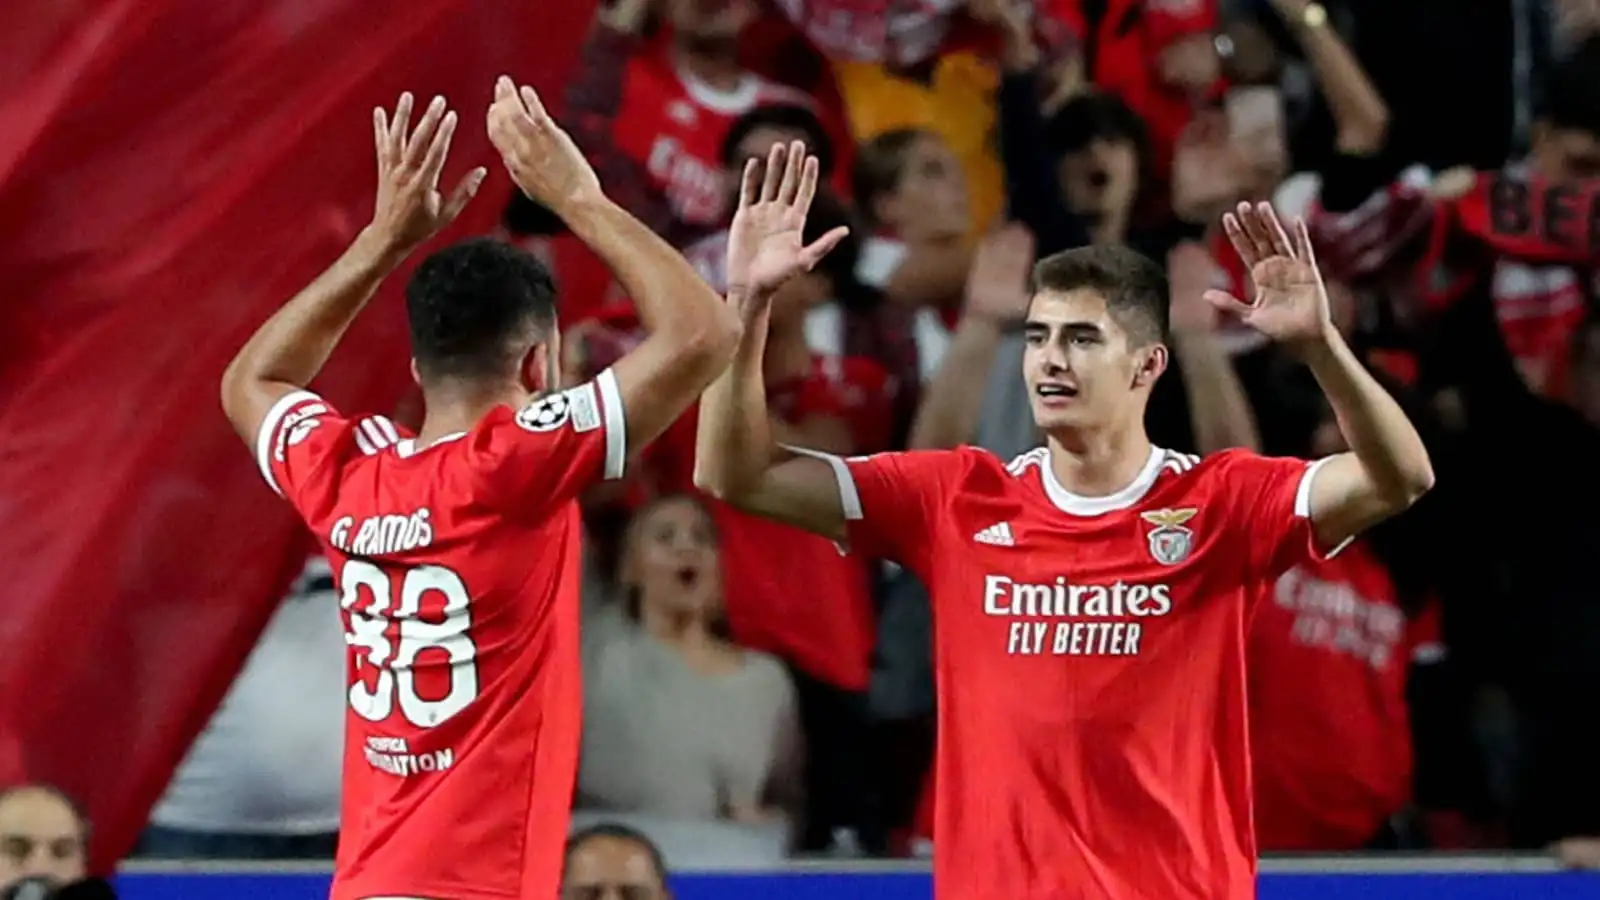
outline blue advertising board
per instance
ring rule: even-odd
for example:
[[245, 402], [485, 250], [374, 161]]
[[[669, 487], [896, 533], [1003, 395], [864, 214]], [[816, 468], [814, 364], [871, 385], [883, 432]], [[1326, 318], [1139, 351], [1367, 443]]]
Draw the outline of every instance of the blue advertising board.
[[[1600, 900], [1600, 874], [1563, 872], [1539, 857], [1483, 857], [1362, 860], [1346, 857], [1265, 864], [1260, 881], [1260, 900], [1525, 900]], [[863, 866], [838, 868], [797, 867], [783, 871], [680, 874], [673, 881], [678, 900], [862, 900], [929, 900], [932, 880], [921, 867]], [[118, 896], [130, 900], [308, 900], [327, 897], [327, 871], [268, 866], [178, 866], [137, 866], [121, 874], [117, 879]]]

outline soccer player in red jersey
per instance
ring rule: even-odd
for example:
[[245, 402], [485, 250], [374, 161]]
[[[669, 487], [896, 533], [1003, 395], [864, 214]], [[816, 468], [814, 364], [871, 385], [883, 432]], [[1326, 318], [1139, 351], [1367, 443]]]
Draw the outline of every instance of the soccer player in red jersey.
[[[726, 366], [739, 336], [739, 320], [676, 251], [604, 196], [594, 172], [531, 91], [501, 78], [488, 117], [489, 133], [518, 187], [553, 210], [606, 260], [633, 296], [650, 335], [594, 380], [561, 390], [555, 379], [559, 342], [549, 275], [531, 256], [499, 242], [471, 239], [424, 259], [407, 288], [414, 370], [425, 398], [426, 418], [413, 438], [382, 417], [346, 417], [306, 388], [382, 279], [461, 210], [485, 175], [477, 169], [446, 199], [436, 188], [457, 119], [437, 98], [410, 131], [411, 97], [402, 97], [392, 117], [374, 112], [380, 181], [374, 218], [337, 263], [270, 319], [241, 350], [223, 378], [223, 404], [232, 424], [253, 448], [268, 484], [292, 503], [326, 549], [341, 587], [350, 657], [341, 837], [332, 897], [338, 900], [391, 897], [468, 899], [556, 897], [579, 750], [579, 514], [575, 495], [600, 480], [619, 478], [630, 452], [660, 434]], [[777, 148], [763, 184], [749, 171], [735, 227], [747, 242], [768, 239], [762, 229], [811, 199], [817, 167], [797, 148]]]
[[1244, 205], [1223, 224], [1253, 272], [1253, 303], [1209, 291], [1211, 301], [1301, 354], [1323, 387], [1353, 451], [1312, 462], [1227, 451], [1203, 459], [1151, 446], [1142, 421], [1151, 387], [1167, 366], [1168, 285], [1162, 268], [1126, 248], [1102, 245], [1063, 252], [1039, 262], [1026, 328], [1024, 376], [1046, 445], [1007, 462], [979, 449], [890, 453], [848, 459], [774, 448], [767, 430], [760, 357], [767, 299], [796, 249], [794, 240], [730, 259], [730, 297], [747, 321], [733, 366], [701, 399], [697, 482], [738, 507], [826, 535], [866, 555], [897, 559], [918, 573], [930, 589], [935, 616], [939, 724], [934, 882], [943, 897], [1057, 900], [1236, 900], [1256, 893], [1244, 655], [1248, 614], [1269, 592], [1277, 574], [1312, 548], [1331, 553], [1366, 527], [1405, 508], [1432, 485], [1432, 469], [1422, 442], [1400, 408], [1364, 370], [1335, 331], [1303, 222], [1288, 236], [1269, 207]]

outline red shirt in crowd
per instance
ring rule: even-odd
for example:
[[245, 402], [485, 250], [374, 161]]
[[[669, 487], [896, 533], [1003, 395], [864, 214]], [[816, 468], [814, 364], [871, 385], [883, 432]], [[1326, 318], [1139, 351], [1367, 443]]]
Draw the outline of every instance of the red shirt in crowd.
[[784, 104], [814, 106], [809, 96], [746, 71], [733, 89], [719, 90], [674, 65], [666, 39], [647, 41], [597, 25], [586, 46], [567, 95], [567, 116], [576, 139], [591, 158], [609, 195], [679, 247], [724, 225], [736, 185], [728, 184], [721, 161], [722, 145], [731, 125], [742, 115], [763, 105]]
[[1600, 183], [1571, 184], [1543, 181], [1519, 166], [1498, 172], [1430, 174], [1414, 168], [1352, 209], [1334, 212], [1315, 205], [1309, 218], [1320, 262], [1328, 276], [1353, 283], [1381, 282], [1402, 287], [1401, 314], [1419, 317], [1442, 312], [1475, 291], [1488, 292], [1503, 340], [1526, 384], [1537, 393], [1559, 400], [1569, 389], [1572, 337], [1585, 315], [1586, 297], [1600, 288], [1595, 270], [1600, 263], [1600, 217], [1591, 213], [1600, 206]]
[[1406, 687], [1411, 664], [1437, 661], [1443, 654], [1436, 607], [1411, 620], [1401, 607], [1388, 572], [1365, 544], [1357, 543], [1331, 559], [1304, 559], [1279, 577], [1269, 599], [1256, 610], [1247, 651], [1257, 833], [1262, 851], [1357, 850], [1367, 845], [1389, 819], [1411, 800], [1412, 746]]
[[[710, 505], [721, 537], [726, 611], [733, 634], [740, 644], [783, 657], [820, 681], [851, 690], [864, 690], [868, 685], [875, 630], [869, 571], [862, 557], [842, 555], [831, 542], [788, 526], [750, 516], [713, 501]], [[769, 404], [774, 417], [796, 426], [817, 415], [842, 420], [851, 432], [853, 445], [866, 450], [883, 448], [888, 438], [890, 397], [885, 371], [870, 359], [818, 357], [807, 376], [769, 385]], [[691, 490], [697, 416], [692, 410], [644, 454], [649, 478], [662, 493]]]
[[451, 897], [473, 900], [555, 896], [559, 885], [579, 748], [580, 684], [578, 642], [581, 520], [575, 497], [597, 481], [622, 476], [626, 452], [622, 400], [609, 369], [589, 383], [535, 400], [523, 409], [497, 408], [471, 430], [420, 450], [386, 417], [345, 418], [318, 396], [299, 390], [272, 407], [256, 441], [259, 469], [271, 487], [289, 500], [325, 549], [340, 588], [349, 654], [340, 838], [332, 898], [347, 900], [384, 896]]
[[1090, 57], [1085, 75], [1098, 88], [1118, 97], [1147, 124], [1157, 178], [1166, 179], [1177, 142], [1202, 98], [1190, 96], [1161, 80], [1156, 58], [1170, 46], [1185, 38], [1209, 34], [1217, 27], [1218, 7], [1215, 0], [1108, 0], [1093, 28], [1085, 16], [1083, 0], [1036, 0], [1049, 17], [1063, 22], [1077, 36], [1081, 53]]
[[928, 584], [934, 610], [938, 717], [935, 877], [941, 897], [1057, 900], [1149, 897], [1224, 900], [1254, 897], [1256, 849], [1250, 787], [1245, 674], [1246, 622], [1276, 579], [1310, 549], [1309, 488], [1318, 464], [1230, 451], [1203, 459], [1156, 449], [1131, 485], [1107, 498], [1074, 496], [1055, 479], [1043, 447], [1007, 463], [980, 449], [829, 457], [837, 476], [853, 552], [900, 560]]

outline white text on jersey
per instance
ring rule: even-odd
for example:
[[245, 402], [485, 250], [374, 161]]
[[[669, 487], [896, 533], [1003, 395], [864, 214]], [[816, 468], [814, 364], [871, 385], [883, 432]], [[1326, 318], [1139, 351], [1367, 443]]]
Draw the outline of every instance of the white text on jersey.
[[[1138, 655], [1143, 626], [1137, 621], [1113, 621], [1131, 617], [1138, 619], [1169, 614], [1173, 608], [1170, 587], [1164, 584], [1128, 584], [1120, 581], [1110, 585], [1070, 584], [1065, 577], [1058, 577], [1053, 584], [1018, 583], [1004, 576], [992, 575], [985, 576], [984, 614], [1008, 618], [1007, 653], [1015, 655]], [[1035, 619], [1086, 619], [1090, 621], [1025, 621]]]
[[425, 772], [433, 772], [452, 768], [455, 758], [453, 749], [415, 754], [409, 752], [409, 746], [404, 738], [392, 737], [369, 737], [363, 754], [370, 765], [380, 770], [402, 777]]
[[354, 517], [344, 516], [335, 521], [329, 532], [329, 542], [336, 548], [345, 553], [358, 556], [375, 556], [410, 551], [429, 546], [433, 540], [433, 531], [430, 523], [431, 511], [425, 507], [408, 514], [387, 514], [366, 518], [357, 526]]

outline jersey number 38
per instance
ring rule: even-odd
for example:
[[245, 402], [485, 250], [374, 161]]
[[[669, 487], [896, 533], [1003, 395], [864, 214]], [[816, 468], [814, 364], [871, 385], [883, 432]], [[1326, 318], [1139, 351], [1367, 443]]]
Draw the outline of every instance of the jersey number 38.
[[[389, 719], [397, 707], [406, 721], [418, 727], [434, 727], [464, 709], [478, 694], [477, 648], [470, 635], [470, 596], [462, 579], [452, 570], [437, 566], [421, 566], [406, 570], [396, 589], [395, 579], [371, 562], [349, 559], [341, 574], [341, 605], [350, 615], [346, 642], [364, 653], [348, 691], [349, 707], [360, 717], [378, 723]], [[439, 699], [423, 698], [417, 684], [419, 668], [447, 673], [448, 688]], [[441, 621], [427, 621], [419, 616], [428, 593], [437, 591], [444, 600]], [[430, 649], [443, 660], [420, 659]], [[370, 688], [364, 669], [376, 670]], [[363, 593], [371, 596], [371, 604], [360, 604]]]

